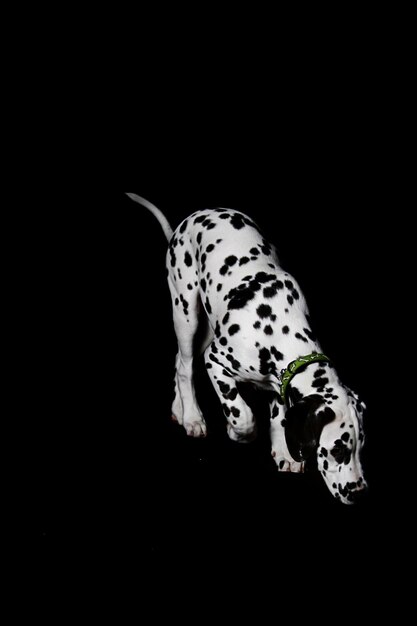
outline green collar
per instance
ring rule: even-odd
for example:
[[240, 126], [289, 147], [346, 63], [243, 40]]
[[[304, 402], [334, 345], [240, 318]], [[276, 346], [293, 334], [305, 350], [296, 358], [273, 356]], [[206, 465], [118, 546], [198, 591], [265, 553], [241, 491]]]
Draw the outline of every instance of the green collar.
[[280, 393], [281, 397], [285, 404], [285, 396], [287, 387], [290, 381], [299, 370], [303, 368], [309, 364], [314, 362], [325, 361], [330, 362], [330, 359], [323, 354], [317, 353], [300, 357], [289, 363], [286, 369], [282, 369], [279, 377], [281, 386]]

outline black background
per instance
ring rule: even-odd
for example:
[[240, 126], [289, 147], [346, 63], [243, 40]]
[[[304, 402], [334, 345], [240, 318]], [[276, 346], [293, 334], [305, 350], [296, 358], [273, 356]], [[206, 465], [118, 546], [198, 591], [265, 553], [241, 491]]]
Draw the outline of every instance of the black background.
[[[325, 353], [331, 357], [342, 380], [360, 394], [368, 407], [365, 419], [367, 441], [363, 459], [370, 490], [363, 506], [347, 507], [333, 500], [320, 476], [313, 472], [302, 475], [278, 474], [268, 449], [266, 404], [262, 394], [248, 394], [260, 417], [260, 437], [247, 447], [229, 441], [224, 428], [224, 418], [200, 360], [195, 364], [198, 396], [210, 430], [206, 440], [191, 440], [170, 420], [176, 347], [165, 269], [166, 240], [154, 216], [119, 192], [70, 194], [57, 209], [52, 198], [45, 198], [45, 211], [26, 221], [28, 241], [36, 231], [36, 250], [27, 274], [25, 327], [30, 377], [27, 396], [33, 409], [29, 429], [33, 436], [33, 502], [30, 513], [43, 552], [51, 557], [78, 554], [97, 563], [118, 554], [126, 556], [155, 576], [171, 571], [174, 563], [187, 563], [191, 571], [200, 572], [214, 562], [221, 573], [241, 563], [274, 563], [291, 577], [331, 564], [342, 578], [348, 562], [358, 560], [362, 579], [386, 565], [387, 555], [396, 555], [399, 543], [387, 540], [397, 527], [396, 513], [399, 502], [385, 457], [391, 416], [380, 389], [387, 384], [378, 366], [386, 347], [380, 338], [387, 320], [379, 304], [386, 283], [378, 268], [390, 261], [379, 239], [385, 223], [380, 215], [377, 229], [371, 212], [387, 196], [386, 181], [374, 171], [366, 175], [327, 164], [325, 173], [318, 168], [276, 177], [270, 172], [250, 178], [247, 173], [175, 175], [162, 184], [149, 178], [132, 189], [164, 210], [173, 227], [194, 210], [219, 206], [236, 208], [250, 215], [278, 248], [282, 265], [297, 278], [308, 302], [313, 323]], [[386, 541], [382, 553], [378, 534], [381, 529]]]
[[[397, 596], [392, 587], [405, 581], [403, 562], [413, 565], [411, 532], [415, 517], [408, 509], [414, 498], [413, 474], [405, 465], [413, 463], [413, 358], [400, 359], [398, 344], [408, 349], [414, 335], [410, 291], [401, 252], [414, 250], [414, 231], [406, 181], [410, 176], [410, 40], [394, 12], [371, 13], [316, 14], [316, 23], [300, 13], [291, 21], [261, 19], [247, 28], [235, 11], [231, 23], [214, 10], [186, 25], [186, 38], [159, 12], [156, 33], [135, 24], [132, 73], [121, 79], [121, 65], [114, 66], [122, 88], [111, 90], [107, 69], [102, 91], [89, 73], [87, 93], [65, 112], [43, 105], [41, 115], [28, 118], [40, 137], [14, 142], [30, 164], [4, 214], [12, 215], [11, 253], [6, 258], [5, 275], [11, 279], [12, 340], [14, 355], [9, 365], [15, 426], [10, 472], [23, 478], [15, 494], [24, 507], [18, 526], [30, 531], [40, 547], [34, 583], [41, 582], [48, 607], [53, 587], [67, 584], [71, 599], [59, 607], [66, 612], [84, 579], [87, 597], [96, 583], [121, 579], [136, 597], [147, 579], [158, 595], [154, 608], [165, 605], [166, 589], [179, 586], [182, 614], [193, 599], [199, 604], [193, 619], [204, 617], [224, 578], [233, 609], [255, 609], [258, 618], [269, 598], [275, 603], [272, 618], [298, 619], [303, 612], [320, 619], [359, 618], [362, 599], [371, 595], [375, 612], [395, 601], [396, 618], [407, 595], [405, 583]], [[209, 206], [233, 207], [249, 214], [278, 248], [283, 266], [297, 278], [307, 298], [315, 331], [342, 378], [366, 401], [364, 463], [370, 491], [362, 507], [346, 507], [333, 500], [318, 475], [279, 475], [269, 456], [263, 398], [253, 397], [261, 425], [260, 439], [247, 447], [228, 441], [221, 411], [200, 362], [195, 365], [199, 400], [210, 428], [205, 441], [190, 440], [169, 420], [176, 348], [164, 264], [166, 242], [154, 217], [106, 184], [119, 181], [162, 208], [174, 227], [192, 211]], [[203, 39], [203, 24], [211, 15], [215, 25]], [[259, 580], [262, 592], [256, 600], [251, 590]], [[108, 607], [103, 592], [95, 605]]]

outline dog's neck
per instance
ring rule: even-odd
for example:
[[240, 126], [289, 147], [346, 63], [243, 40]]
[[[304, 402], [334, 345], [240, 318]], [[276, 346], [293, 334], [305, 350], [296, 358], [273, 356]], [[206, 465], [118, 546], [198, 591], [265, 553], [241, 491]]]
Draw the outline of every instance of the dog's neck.
[[288, 405], [292, 405], [306, 396], [314, 394], [319, 394], [323, 396], [323, 399], [328, 398], [335, 394], [336, 390], [339, 391], [340, 387], [340, 381], [334, 368], [329, 364], [322, 368], [326, 372], [318, 377], [317, 372], [320, 367], [321, 363], [312, 363], [304, 369], [297, 371], [289, 383], [286, 392], [286, 398]]

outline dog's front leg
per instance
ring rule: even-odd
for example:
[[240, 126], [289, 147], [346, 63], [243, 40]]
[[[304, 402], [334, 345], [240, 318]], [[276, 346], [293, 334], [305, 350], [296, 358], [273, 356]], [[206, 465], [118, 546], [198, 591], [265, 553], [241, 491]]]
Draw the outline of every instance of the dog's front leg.
[[233, 441], [244, 442], [250, 442], [256, 437], [256, 425], [252, 411], [240, 395], [237, 389], [236, 382], [229, 371], [220, 363], [209, 348], [205, 352], [205, 361], [207, 370], [215, 390], [221, 402], [227, 422], [227, 429], [228, 435]]
[[277, 395], [270, 404], [271, 414], [270, 428], [271, 448], [271, 453], [277, 466], [279, 471], [297, 473], [304, 472], [304, 462], [298, 462], [293, 459], [288, 449], [285, 437], [285, 433], [284, 408], [282, 402]]

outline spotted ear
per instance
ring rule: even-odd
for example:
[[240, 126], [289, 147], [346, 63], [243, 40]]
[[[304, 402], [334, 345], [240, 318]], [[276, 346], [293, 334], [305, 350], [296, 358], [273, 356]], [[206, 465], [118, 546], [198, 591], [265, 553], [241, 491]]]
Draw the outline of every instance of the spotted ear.
[[308, 459], [316, 450], [318, 446], [320, 437], [323, 427], [334, 419], [335, 413], [328, 407], [323, 407], [324, 402], [323, 397], [317, 394], [313, 394], [305, 397], [287, 410], [285, 417], [285, 435], [288, 448], [291, 455], [296, 461], [302, 461]]

